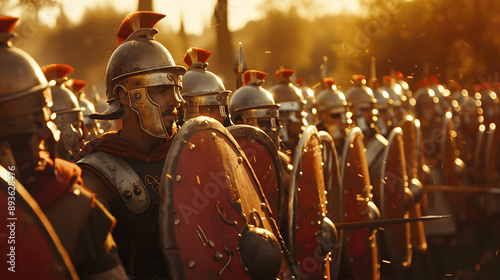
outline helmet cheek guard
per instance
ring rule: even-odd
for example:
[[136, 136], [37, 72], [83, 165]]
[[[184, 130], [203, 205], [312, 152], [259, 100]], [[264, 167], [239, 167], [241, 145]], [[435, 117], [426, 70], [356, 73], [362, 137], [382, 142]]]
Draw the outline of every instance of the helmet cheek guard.
[[137, 88], [128, 91], [128, 95], [129, 99], [130, 107], [133, 111], [137, 113], [141, 127], [144, 131], [152, 136], [160, 138], [167, 138], [170, 136], [166, 129], [163, 121], [161, 109], [159, 104], [155, 103], [150, 97], [146, 88]]

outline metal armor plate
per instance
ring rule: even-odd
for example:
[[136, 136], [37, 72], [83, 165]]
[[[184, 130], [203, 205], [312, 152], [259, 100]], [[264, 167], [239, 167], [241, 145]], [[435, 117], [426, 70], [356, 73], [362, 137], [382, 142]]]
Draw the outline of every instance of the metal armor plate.
[[2, 262], [0, 275], [1, 279], [53, 279], [58, 280], [79, 278], [68, 255], [51, 224], [37, 203], [24, 187], [15, 179], [15, 170], [9, 171], [0, 165], [0, 199], [5, 208], [0, 214], [0, 218], [8, 225], [0, 230], [0, 250], [6, 254], [6, 262]]
[[227, 128], [238, 143], [247, 157], [260, 183], [261, 187], [268, 202], [277, 225], [281, 225], [281, 221], [283, 212], [284, 196], [284, 187], [282, 171], [283, 169], [278, 151], [275, 145], [269, 136], [265, 132], [258, 128], [247, 125], [234, 125]]
[[[344, 192], [340, 180], [339, 162], [334, 142], [330, 134], [324, 131], [319, 131], [318, 133], [322, 147], [323, 157], [323, 169], [326, 193], [327, 195], [327, 208], [328, 216], [332, 221], [335, 224], [344, 222]], [[334, 280], [337, 279], [340, 266], [340, 262], [342, 253], [343, 235], [343, 231], [337, 231], [337, 242], [333, 248], [331, 255], [330, 268], [330, 279]]]
[[168, 279], [292, 279], [296, 274], [293, 263], [278, 230], [263, 192], [247, 158], [235, 140], [223, 125], [213, 119], [205, 117], [196, 117], [186, 122], [174, 138], [165, 162], [160, 191], [160, 230], [161, 246], [167, 267]]
[[[408, 180], [403, 139], [403, 134], [401, 128], [397, 127], [390, 132], [388, 139], [388, 145], [384, 151], [382, 158], [382, 167], [380, 171], [381, 176], [378, 182], [374, 181], [374, 198], [381, 214], [381, 219], [409, 218], [409, 206], [411, 206], [413, 196], [408, 186]], [[410, 223], [390, 225], [385, 226], [381, 235], [384, 239], [386, 257], [388, 257], [392, 264], [401, 267], [407, 267], [411, 266], [412, 254]]]
[[289, 189], [289, 213], [286, 232], [287, 242], [293, 257], [296, 261], [298, 269], [298, 274], [301, 279], [323, 279], [329, 275], [329, 260], [332, 249], [336, 244], [336, 233], [333, 225], [327, 215], [327, 196], [325, 187], [323, 163], [323, 153], [319, 136], [315, 126], [308, 126], [302, 134], [293, 157], [292, 164], [294, 168]]
[[[352, 222], [359, 222], [379, 218], [371, 216], [374, 205], [372, 201], [371, 186], [363, 139], [363, 134], [360, 128], [356, 127], [350, 131], [343, 148], [343, 160], [340, 164], [341, 170], [341, 181], [344, 191], [344, 219], [345, 223]], [[345, 249], [344, 254], [346, 261], [350, 266], [348, 272], [356, 279], [379, 279], [380, 275], [380, 264], [379, 260], [376, 234], [376, 230], [366, 228], [361, 229], [345, 231], [344, 234]]]

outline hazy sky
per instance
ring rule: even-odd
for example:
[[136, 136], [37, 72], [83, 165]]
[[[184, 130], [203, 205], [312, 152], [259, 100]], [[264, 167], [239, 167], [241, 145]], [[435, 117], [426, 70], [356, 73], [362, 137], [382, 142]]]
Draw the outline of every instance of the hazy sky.
[[[170, 25], [174, 30], [178, 30], [182, 16], [183, 17], [186, 32], [191, 33], [198, 34], [202, 33], [204, 28], [209, 25], [213, 10], [216, 0], [153, 0], [153, 4], [155, 12], [163, 13], [168, 16], [161, 21]], [[267, 0], [228, 0], [229, 22], [230, 29], [235, 30], [241, 28], [250, 20], [257, 20], [263, 16], [262, 6]], [[69, 18], [76, 22], [80, 19], [84, 12], [86, 7], [104, 6], [108, 2], [119, 11], [127, 12], [137, 10], [138, 0], [60, 0], [63, 5], [64, 11]], [[358, 0], [315, 0], [322, 5], [322, 10], [317, 11], [317, 15], [340, 13], [347, 11], [354, 11], [359, 8]], [[55, 17], [50, 14], [59, 12], [57, 10], [52, 12], [46, 12], [45, 18], [48, 22]], [[291, 0], [275, 0], [279, 5], [288, 6]]]

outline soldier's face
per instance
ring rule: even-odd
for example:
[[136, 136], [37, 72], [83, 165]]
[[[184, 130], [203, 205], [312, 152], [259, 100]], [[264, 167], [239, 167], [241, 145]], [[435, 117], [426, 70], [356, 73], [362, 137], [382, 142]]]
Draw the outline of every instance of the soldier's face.
[[177, 119], [178, 113], [178, 109], [181, 103], [177, 101], [174, 95], [174, 90], [180, 90], [173, 86], [156, 86], [154, 87], [149, 87], [148, 90], [149, 95], [152, 101], [159, 105], [164, 124], [168, 131], [170, 130]]

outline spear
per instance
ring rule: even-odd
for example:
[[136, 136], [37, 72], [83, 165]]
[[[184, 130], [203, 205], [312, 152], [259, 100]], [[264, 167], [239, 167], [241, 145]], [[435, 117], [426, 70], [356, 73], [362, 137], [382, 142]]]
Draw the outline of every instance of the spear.
[[238, 51], [235, 62], [234, 68], [234, 72], [236, 75], [236, 89], [240, 88], [243, 84], [243, 73], [248, 70], [248, 69], [241, 42], [239, 42], [239, 46]]
[[428, 215], [430, 216], [425, 216], [417, 218], [406, 218], [408, 219], [401, 218], [380, 220], [364, 221], [360, 222], [340, 223], [335, 223], [336, 230], [350, 230], [369, 227], [373, 228], [378, 227], [382, 227], [386, 225], [390, 225], [421, 221], [428, 221], [445, 218], [451, 218], [451, 215]]
[[320, 67], [321, 72], [320, 74], [321, 78], [325, 78], [328, 77], [328, 73], [327, 64], [328, 59], [327, 56], [323, 56], [323, 63]]

